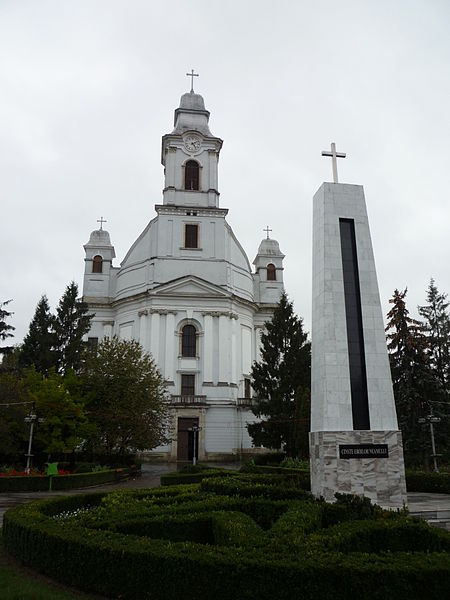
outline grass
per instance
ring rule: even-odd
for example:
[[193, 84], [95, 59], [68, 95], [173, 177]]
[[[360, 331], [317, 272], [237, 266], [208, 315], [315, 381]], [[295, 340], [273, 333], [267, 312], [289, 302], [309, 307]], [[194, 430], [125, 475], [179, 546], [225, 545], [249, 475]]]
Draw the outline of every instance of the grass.
[[72, 591], [65, 587], [24, 567], [8, 556], [4, 549], [2, 537], [0, 528], [0, 596], [1, 600], [74, 600], [79, 599], [92, 600], [99, 597], [85, 594], [77, 591]]

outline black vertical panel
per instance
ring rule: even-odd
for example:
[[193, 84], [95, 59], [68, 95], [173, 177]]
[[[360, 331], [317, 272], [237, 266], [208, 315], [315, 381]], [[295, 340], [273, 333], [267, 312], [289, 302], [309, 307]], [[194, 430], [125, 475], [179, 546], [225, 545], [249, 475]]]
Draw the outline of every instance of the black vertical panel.
[[353, 423], [354, 430], [370, 430], [370, 425], [366, 370], [360, 290], [354, 219], [340, 219], [340, 232], [345, 302], [347, 333], [351, 391]]

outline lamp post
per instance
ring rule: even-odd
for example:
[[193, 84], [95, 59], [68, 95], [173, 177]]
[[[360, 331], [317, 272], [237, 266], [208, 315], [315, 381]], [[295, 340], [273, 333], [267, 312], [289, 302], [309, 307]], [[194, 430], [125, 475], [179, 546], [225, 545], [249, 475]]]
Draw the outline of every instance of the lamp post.
[[192, 463], [194, 467], [197, 463], [196, 448], [197, 450], [198, 437], [199, 433], [202, 429], [203, 428], [198, 426], [194, 426], [188, 429], [188, 430], [193, 432], [193, 461]]
[[41, 418], [38, 418], [36, 412], [35, 407], [34, 402], [29, 415], [23, 420], [27, 423], [30, 423], [30, 427], [28, 448], [28, 452], [25, 456], [27, 457], [27, 463], [25, 471], [28, 476], [30, 472], [30, 464], [32, 455], [31, 452], [33, 435], [34, 425], [37, 420], [40, 424], [45, 419]]
[[423, 418], [419, 418], [418, 421], [420, 424], [424, 424], [428, 422], [430, 427], [430, 433], [432, 450], [432, 454], [434, 465], [434, 471], [438, 474], [439, 470], [437, 463], [437, 457], [442, 455], [436, 453], [434, 433], [434, 428], [433, 424], [441, 422], [441, 418], [434, 416], [432, 407], [430, 407], [430, 414]]

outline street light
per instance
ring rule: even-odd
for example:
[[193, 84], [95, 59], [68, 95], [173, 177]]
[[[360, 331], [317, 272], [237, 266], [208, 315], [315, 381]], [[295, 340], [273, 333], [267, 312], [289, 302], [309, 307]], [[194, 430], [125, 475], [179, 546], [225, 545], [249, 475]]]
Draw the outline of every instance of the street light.
[[439, 471], [437, 463], [437, 457], [442, 455], [440, 454], [436, 454], [435, 442], [434, 433], [434, 428], [433, 424], [441, 422], [441, 418], [434, 416], [432, 407], [430, 407], [430, 413], [427, 417], [419, 418], [418, 421], [421, 424], [429, 423], [430, 427], [430, 431], [432, 450], [432, 454], [434, 465], [434, 471], [438, 473]]
[[30, 463], [32, 455], [31, 452], [33, 435], [34, 425], [36, 421], [41, 423], [45, 420], [42, 418], [38, 418], [35, 409], [35, 404], [33, 403], [32, 409], [30, 413], [24, 420], [26, 423], [30, 423], [29, 441], [28, 448], [28, 452], [25, 456], [27, 457], [27, 463], [25, 471], [28, 476], [30, 472]]
[[197, 462], [196, 450], [198, 441], [198, 435], [199, 433], [202, 429], [203, 428], [198, 426], [194, 426], [190, 428], [188, 428], [188, 431], [192, 431], [194, 435], [193, 454], [193, 466], [195, 466]]

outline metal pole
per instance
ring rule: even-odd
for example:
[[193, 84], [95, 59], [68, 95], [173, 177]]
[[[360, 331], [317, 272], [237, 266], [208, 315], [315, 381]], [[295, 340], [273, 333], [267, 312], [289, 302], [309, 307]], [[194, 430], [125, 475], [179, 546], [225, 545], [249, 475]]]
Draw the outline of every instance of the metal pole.
[[28, 475], [30, 473], [30, 469], [31, 451], [33, 434], [34, 424], [34, 419], [31, 419], [30, 424], [29, 442], [28, 449], [27, 459], [27, 463], [25, 471]]
[[439, 471], [437, 463], [437, 459], [435, 445], [434, 430], [433, 423], [430, 419], [430, 429], [431, 439], [433, 458], [434, 466], [434, 470], [437, 474]]
[[198, 432], [196, 428], [194, 426], [193, 430], [194, 434], [194, 438], [193, 457], [193, 466], [196, 466], [197, 459], [196, 458], [196, 444]]

